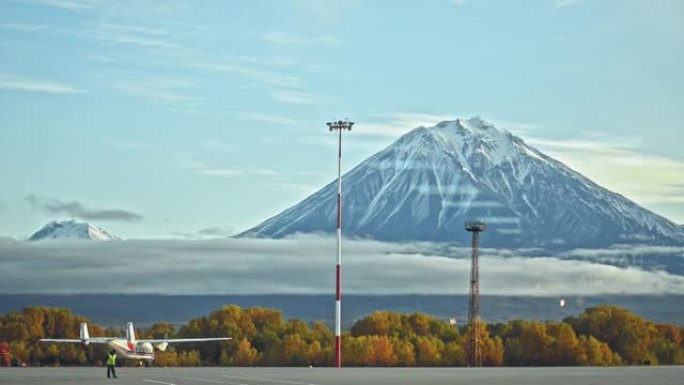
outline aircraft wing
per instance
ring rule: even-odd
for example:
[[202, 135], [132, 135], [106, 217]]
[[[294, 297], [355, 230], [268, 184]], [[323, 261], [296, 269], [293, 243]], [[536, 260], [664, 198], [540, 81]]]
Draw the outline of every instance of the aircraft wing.
[[197, 338], [175, 339], [140, 339], [136, 340], [137, 342], [158, 344], [161, 343], [187, 343], [192, 342], [215, 341], [223, 341], [230, 340], [233, 338], [225, 337], [220, 338]]
[[115, 339], [116, 338], [98, 337], [94, 338], [82, 339], [42, 339], [38, 340], [41, 342], [64, 343], [86, 343], [105, 344]]

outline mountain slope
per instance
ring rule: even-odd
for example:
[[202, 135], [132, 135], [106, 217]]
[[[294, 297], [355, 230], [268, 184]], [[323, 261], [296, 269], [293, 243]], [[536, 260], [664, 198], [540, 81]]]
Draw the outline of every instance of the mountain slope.
[[80, 223], [73, 220], [59, 222], [57, 221], [53, 221], [47, 224], [29, 238], [29, 241], [36, 241], [52, 239], [70, 239], [93, 240], [99, 241], [116, 240], [119, 238], [97, 227], [87, 223]]
[[[480, 218], [489, 224], [483, 240], [487, 245], [509, 247], [593, 247], [632, 242], [665, 245], [684, 245], [684, 231], [677, 225], [598, 185], [575, 171], [526, 144], [523, 140], [477, 117], [467, 120], [446, 121], [429, 128], [419, 127], [404, 135], [388, 147], [365, 160], [343, 177], [343, 229], [344, 235], [390, 241], [454, 241], [467, 242], [468, 237], [463, 228], [464, 220]], [[336, 185], [335, 180], [303, 201], [240, 235], [277, 238], [298, 232], [335, 232], [336, 214]]]

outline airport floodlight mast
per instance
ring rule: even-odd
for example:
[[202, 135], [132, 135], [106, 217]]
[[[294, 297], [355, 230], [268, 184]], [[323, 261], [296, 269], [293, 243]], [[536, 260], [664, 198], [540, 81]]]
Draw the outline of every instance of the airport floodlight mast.
[[341, 209], [342, 199], [342, 186], [341, 165], [342, 131], [350, 131], [354, 123], [346, 119], [344, 121], [340, 120], [326, 123], [330, 132], [338, 131], [338, 183], [337, 206], [337, 254], [336, 277], [336, 291], [335, 314], [335, 367], [341, 368], [341, 258], [342, 226], [342, 213]]
[[479, 248], [479, 233], [486, 230], [486, 224], [481, 221], [469, 221], [465, 223], [465, 230], [472, 233], [472, 250], [471, 265], [470, 292], [468, 314], [469, 319], [468, 330], [468, 365], [471, 367], [481, 367], [482, 363], [481, 344], [481, 331], [479, 311], [479, 270], [478, 266]]

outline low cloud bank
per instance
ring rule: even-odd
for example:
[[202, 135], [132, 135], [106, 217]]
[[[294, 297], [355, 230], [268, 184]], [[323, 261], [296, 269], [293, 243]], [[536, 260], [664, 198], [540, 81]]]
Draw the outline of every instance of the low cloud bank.
[[[184, 240], [137, 240], [102, 242], [74, 241], [49, 241], [32, 243], [0, 238], [0, 293], [97, 293], [230, 294], [252, 294], [285, 293], [310, 294], [333, 293], [336, 257], [335, 239], [321, 236], [299, 236], [280, 240], [258, 239]], [[534, 258], [524, 256], [526, 250], [504, 250], [482, 249], [480, 266], [481, 292], [493, 295], [545, 295], [636, 294], [684, 294], [684, 277], [657, 271], [647, 271], [634, 267], [617, 267], [585, 261], [539, 256], [537, 249]], [[343, 292], [349, 294], [465, 294], [469, 288], [470, 252], [469, 248], [447, 247], [427, 243], [397, 244], [360, 240], [344, 242], [343, 267]]]

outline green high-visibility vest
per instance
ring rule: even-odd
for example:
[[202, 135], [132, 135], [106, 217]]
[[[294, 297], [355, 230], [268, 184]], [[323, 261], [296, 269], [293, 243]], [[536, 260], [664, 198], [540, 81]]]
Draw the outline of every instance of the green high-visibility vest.
[[114, 354], [108, 354], [107, 359], [107, 365], [115, 365], [116, 361], [116, 355]]

